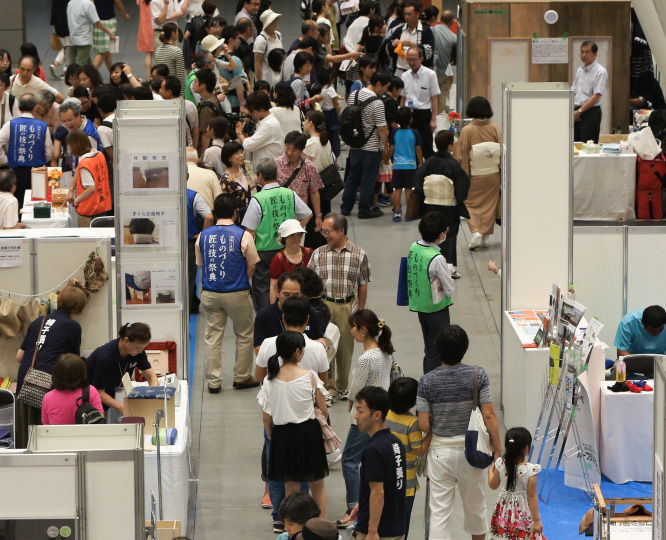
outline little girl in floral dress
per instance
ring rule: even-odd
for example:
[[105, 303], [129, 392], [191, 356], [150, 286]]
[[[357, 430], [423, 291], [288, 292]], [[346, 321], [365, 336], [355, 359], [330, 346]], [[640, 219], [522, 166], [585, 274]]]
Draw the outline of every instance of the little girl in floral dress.
[[532, 441], [531, 435], [526, 428], [513, 428], [507, 431], [505, 438], [505, 456], [497, 459], [488, 470], [489, 487], [494, 490], [502, 486], [496, 507], [492, 516], [490, 530], [490, 539], [495, 540], [505, 539], [512, 540], [540, 540], [543, 529], [539, 512], [537, 490], [537, 475], [541, 470], [540, 465], [528, 463], [525, 458], [529, 453]]

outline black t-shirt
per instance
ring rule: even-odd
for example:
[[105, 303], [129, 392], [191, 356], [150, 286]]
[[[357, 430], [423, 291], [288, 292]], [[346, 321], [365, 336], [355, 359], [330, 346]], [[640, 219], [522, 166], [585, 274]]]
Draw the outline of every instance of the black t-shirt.
[[[282, 312], [278, 305], [278, 301], [259, 310], [255, 317], [254, 326], [254, 347], [260, 346], [266, 338], [278, 336], [285, 331], [282, 319]], [[315, 309], [311, 306], [308, 325], [306, 328], [305, 333], [310, 339], [315, 340], [323, 337], [323, 332], [319, 321], [319, 317]]]
[[126, 372], [131, 376], [136, 366], [141, 370], [146, 370], [152, 367], [145, 352], [141, 352], [139, 355], [133, 356], [129, 355], [125, 358], [121, 358], [118, 344], [120, 339], [115, 339], [99, 347], [91, 353], [86, 362], [88, 375], [88, 381], [99, 390], [105, 391], [110, 397], [115, 398], [115, 391], [121, 384], [122, 378]]
[[244, 69], [247, 74], [250, 71], [254, 71], [254, 58], [252, 48], [246, 41], [240, 38], [240, 44], [236, 50], [233, 54], [238, 57], [241, 61]]
[[73, 157], [67, 148], [66, 139], [70, 131], [63, 125], [59, 125], [56, 129], [54, 133], [54, 140], [61, 142], [62, 170], [64, 172], [72, 171], [72, 159]]
[[39, 339], [40, 343], [34, 368], [45, 372], [52, 373], [57, 359], [61, 354], [67, 353], [80, 354], [80, 350], [82, 330], [78, 322], [72, 320], [67, 312], [61, 310], [57, 310], [45, 318], [43, 329], [41, 324], [45, 317], [40, 317], [31, 323], [20, 348], [25, 352], [18, 371], [17, 387], [18, 391], [26, 374], [32, 363], [36, 344]]
[[404, 448], [399, 439], [386, 428], [376, 432], [363, 452], [361, 460], [358, 523], [355, 530], [367, 535], [370, 512], [370, 482], [383, 482], [384, 492], [384, 504], [379, 523], [378, 531], [379, 537], [397, 537], [405, 534], [405, 500], [406, 480], [405, 453]]
[[399, 106], [397, 101], [391, 95], [385, 94], [382, 98], [385, 108], [385, 113], [386, 121], [388, 126], [389, 132], [393, 129], [391, 125], [393, 122], [397, 122], [397, 113]]
[[89, 121], [94, 123], [95, 120], [102, 120], [98, 107], [93, 100], [91, 101], [89, 110], [83, 113]]

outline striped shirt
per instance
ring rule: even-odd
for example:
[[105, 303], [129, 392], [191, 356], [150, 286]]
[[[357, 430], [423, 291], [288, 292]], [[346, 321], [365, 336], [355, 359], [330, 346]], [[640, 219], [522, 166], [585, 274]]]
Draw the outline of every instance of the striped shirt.
[[407, 484], [406, 485], [406, 496], [415, 496], [416, 491], [420, 488], [416, 472], [416, 456], [412, 450], [421, 447], [423, 442], [422, 433], [418, 426], [417, 417], [410, 413], [397, 414], [391, 410], [389, 410], [385, 423], [392, 433], [398, 438], [405, 448], [405, 459]]
[[[452, 366], [443, 365], [424, 375], [419, 381], [417, 396], [417, 412], [431, 413], [433, 417], [432, 424], [433, 435], [439, 437], [451, 437], [465, 434], [469, 423], [473, 402], [474, 367], [467, 364], [460, 363]], [[492, 402], [492, 397], [490, 385], [487, 375], [482, 367], [478, 367], [478, 405]]]
[[154, 54], [154, 65], [161, 64], [165, 64], [169, 70], [169, 74], [177, 77], [181, 84], [181, 88], [184, 89], [186, 84], [186, 77], [184, 65], [184, 59], [182, 50], [178, 47], [171, 44], [164, 43], [158, 47]]
[[371, 281], [371, 272], [367, 254], [365, 251], [348, 240], [346, 245], [339, 251], [328, 245], [317, 248], [311, 257], [308, 267], [315, 271], [325, 284], [325, 296], [336, 299], [342, 299], [352, 295], [356, 295], [359, 287], [365, 285]]
[[[387, 125], [386, 122], [384, 104], [381, 99], [377, 99], [362, 109], [362, 116], [365, 136], [368, 136], [372, 130], [373, 126], [381, 127]], [[377, 96], [373, 91], [366, 87], [351, 93], [348, 100], [348, 104], [355, 104], [357, 94], [359, 105], [369, 99]], [[381, 139], [379, 135], [378, 129], [375, 129], [371, 137], [361, 149], [365, 151], [382, 151], [383, 147]]]

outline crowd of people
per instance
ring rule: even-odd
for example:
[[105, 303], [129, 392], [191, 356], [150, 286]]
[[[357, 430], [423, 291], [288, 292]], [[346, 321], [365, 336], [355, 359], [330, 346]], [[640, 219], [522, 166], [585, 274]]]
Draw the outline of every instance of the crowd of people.
[[[335, 1], [304, 1], [301, 33], [288, 48], [279, 29], [281, 16], [261, 0], [240, 0], [233, 24], [220, 17], [214, 0], [139, 0], [137, 49], [145, 54], [145, 79], [124, 62], [113, 62], [116, 25], [114, 5], [127, 20], [122, 3], [112, 1], [54, 0], [52, 23], [61, 52], [47, 69], [52, 78], [62, 78], [69, 90], [61, 93], [49, 84], [35, 47], [25, 43], [15, 74], [9, 52], [0, 50], [0, 165], [0, 221], [4, 228], [21, 227], [20, 214], [33, 166], [59, 166], [71, 178], [66, 201], [76, 208], [79, 227], [87, 227], [95, 217], [113, 215], [113, 120], [119, 100], [183, 100], [186, 119], [189, 297], [190, 312], [205, 314], [205, 377], [208, 393], [222, 391], [222, 342], [229, 317], [235, 334], [234, 390], [260, 388], [258, 399], [264, 426], [264, 450], [259, 468], [267, 485], [260, 504], [272, 510], [273, 531], [324, 539], [329, 522], [325, 482], [330, 464], [341, 459], [348, 511], [334, 523], [340, 528], [355, 524], [356, 537], [406, 537], [418, 484], [416, 461], [427, 454], [430, 483], [431, 537], [447, 540], [456, 484], [464, 501], [465, 530], [478, 540], [489, 530], [485, 501], [485, 473], [464, 461], [464, 436], [473, 402], [478, 402], [493, 442], [495, 464], [489, 474], [490, 486], [521, 493], [520, 509], [532, 515], [511, 529], [541, 532], [534, 483], [523, 474], [499, 478], [499, 473], [525, 467], [525, 436], [506, 439], [504, 459], [487, 374], [461, 362], [469, 345], [464, 329], [450, 325], [449, 310], [458, 277], [456, 239], [463, 216], [470, 226], [472, 251], [486, 246], [493, 231], [500, 194], [498, 147], [502, 137], [486, 98], [472, 98], [466, 112], [473, 120], [455, 144], [452, 130], [436, 131], [438, 114], [447, 115], [455, 62], [456, 22], [453, 13], [397, 0], [382, 17], [376, 1], [361, 0], [355, 13], [342, 16]], [[52, 390], [44, 395], [39, 407], [19, 399], [17, 443], [25, 446], [29, 424], [74, 423], [79, 400], [86, 400], [109, 421], [125, 412], [117, 389], [124, 374], [139, 369], [151, 386], [158, 383], [144, 351], [150, 340], [150, 328], [141, 322], [121, 327], [118, 338], [96, 349], [85, 361], [80, 356], [81, 328], [75, 319], [83, 314], [87, 298], [79, 284], [71, 283], [59, 293], [58, 309], [32, 323], [19, 352], [19, 391], [32, 369], [52, 374]], [[392, 207], [392, 222], [419, 220], [420, 239], [411, 246], [406, 277], [410, 309], [418, 314], [424, 341], [423, 378], [404, 377], [393, 356], [392, 333], [385, 321], [366, 307], [371, 271], [368, 253], [348, 238], [348, 218], [356, 205], [359, 219], [382, 218], [382, 207]], [[328, 407], [346, 400], [352, 418], [343, 447], [327, 423]], [[492, 533], [501, 538], [509, 510], [501, 506]], [[337, 183], [343, 199], [338, 212], [327, 189]], [[417, 217], [409, 213], [410, 198], [417, 198]], [[362, 345], [363, 352], [353, 360], [354, 343]], [[176, 21], [187, 17], [184, 33]], [[108, 83], [99, 71], [108, 69]]]

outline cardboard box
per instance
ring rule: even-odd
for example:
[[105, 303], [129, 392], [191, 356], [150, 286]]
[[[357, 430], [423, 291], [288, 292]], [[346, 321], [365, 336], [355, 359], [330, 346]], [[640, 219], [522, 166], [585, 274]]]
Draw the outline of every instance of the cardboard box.
[[48, 192], [48, 168], [46, 167], [31, 168], [31, 194], [33, 200], [46, 200]]
[[[151, 540], [172, 540], [177, 537], [181, 536], [181, 524], [179, 520], [173, 521], [156, 521], [156, 532], [155, 537]], [[144, 526], [150, 527], [152, 522], [146, 521]]]
[[[143, 417], [145, 421], [145, 430], [146, 434], [154, 432], [153, 424], [155, 423], [156, 411], [160, 409], [164, 410], [164, 399], [138, 399], [125, 397], [124, 402], [125, 416]], [[167, 399], [167, 409], [165, 412], [165, 418], [160, 425], [163, 427], [175, 428], [175, 396]], [[165, 427], [165, 420], [167, 421]]]

